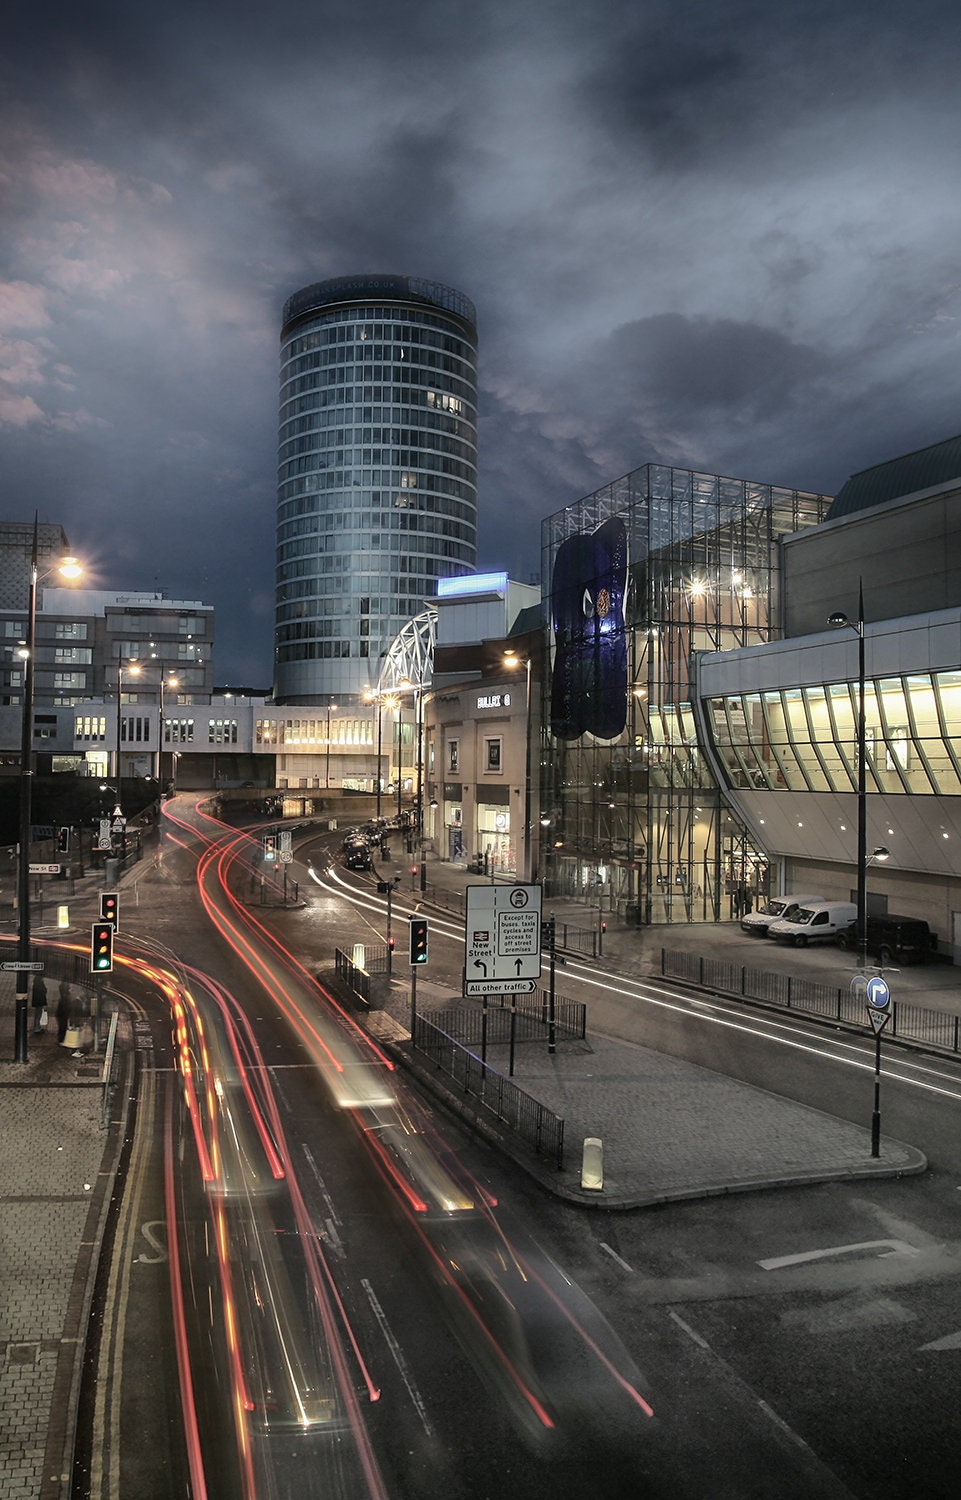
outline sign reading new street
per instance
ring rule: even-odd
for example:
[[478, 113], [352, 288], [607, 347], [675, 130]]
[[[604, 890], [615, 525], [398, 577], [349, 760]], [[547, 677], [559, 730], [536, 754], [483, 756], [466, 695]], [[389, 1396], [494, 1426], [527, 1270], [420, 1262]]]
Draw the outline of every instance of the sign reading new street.
[[541, 972], [541, 923], [542, 889], [540, 885], [517, 884], [510, 886], [487, 884], [467, 887], [466, 917], [465, 994], [471, 996], [500, 993], [532, 993]]

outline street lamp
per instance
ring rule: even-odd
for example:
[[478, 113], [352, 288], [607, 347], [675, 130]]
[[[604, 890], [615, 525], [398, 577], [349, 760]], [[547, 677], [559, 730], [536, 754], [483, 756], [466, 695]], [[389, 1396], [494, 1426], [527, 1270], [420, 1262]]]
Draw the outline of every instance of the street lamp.
[[[529, 652], [525, 660], [526, 672], [525, 716], [525, 754], [524, 758], [525, 780], [523, 846], [523, 861], [522, 876], [525, 881], [531, 881], [531, 769], [530, 762], [531, 744], [531, 657]], [[515, 648], [508, 648], [503, 655], [504, 665], [512, 669], [521, 665], [521, 660]]]
[[382, 711], [385, 701], [388, 707], [394, 707], [394, 700], [390, 698], [385, 699], [383, 694], [378, 690], [366, 690], [363, 695], [364, 699], [369, 702], [376, 701], [377, 705], [376, 789], [376, 816], [379, 821], [381, 815], [382, 777]]
[[398, 825], [400, 824], [402, 815], [402, 803], [403, 781], [402, 767], [403, 755], [403, 721], [401, 705], [401, 700], [397, 698], [396, 703], [397, 727], [397, 815]]
[[[23, 677], [19, 805], [18, 889], [18, 968], [16, 976], [14, 1057], [15, 1062], [27, 1062], [27, 990], [30, 959], [29, 858], [32, 817], [32, 796], [34, 772], [32, 743], [37, 593], [40, 576], [38, 570], [38, 522], [35, 516], [31, 557], [26, 640], [20, 654], [24, 662]], [[75, 579], [81, 575], [82, 568], [75, 558], [69, 557], [43, 575], [47, 577], [57, 570], [66, 578]]]
[[863, 969], [867, 962], [867, 867], [870, 862], [882, 862], [889, 857], [889, 851], [883, 847], [875, 848], [869, 859], [866, 842], [866, 742], [865, 709], [866, 682], [865, 663], [863, 585], [859, 577], [857, 621], [853, 623], [843, 611], [835, 611], [828, 618], [828, 625], [837, 628], [851, 628], [858, 635], [858, 697], [856, 727], [857, 755], [857, 929], [859, 964]]
[[338, 704], [328, 704], [326, 712], [326, 763], [325, 786], [329, 791], [330, 783], [330, 773], [331, 715], [331, 709], [337, 709]]
[[[118, 800], [121, 799], [122, 786], [121, 769], [121, 754], [122, 696], [124, 671], [122, 661], [118, 659], [118, 680], [117, 703], [116, 732], [116, 757], [114, 774], [118, 789]], [[141, 675], [142, 667], [135, 661], [130, 663], [127, 669], [128, 675], [135, 677]]]
[[162, 788], [162, 756], [165, 727], [165, 688], [177, 689], [181, 682], [178, 677], [174, 675], [165, 680], [161, 674], [160, 685], [157, 766], [157, 777], [158, 787]]

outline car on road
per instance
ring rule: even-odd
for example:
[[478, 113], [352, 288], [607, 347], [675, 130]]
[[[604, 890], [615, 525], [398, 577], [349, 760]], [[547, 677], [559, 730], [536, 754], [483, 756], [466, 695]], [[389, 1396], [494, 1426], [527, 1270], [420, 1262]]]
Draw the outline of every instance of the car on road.
[[344, 851], [344, 864], [347, 869], [356, 870], [370, 870], [372, 866], [371, 851], [366, 841], [357, 841], [347, 846]]

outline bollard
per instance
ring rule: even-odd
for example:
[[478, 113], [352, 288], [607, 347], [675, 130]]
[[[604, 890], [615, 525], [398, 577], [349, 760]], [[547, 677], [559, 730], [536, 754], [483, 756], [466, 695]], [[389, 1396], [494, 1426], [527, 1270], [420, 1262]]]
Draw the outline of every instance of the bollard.
[[584, 1139], [583, 1148], [581, 1183], [581, 1188], [599, 1191], [603, 1189], [603, 1145], [600, 1138], [589, 1137]]

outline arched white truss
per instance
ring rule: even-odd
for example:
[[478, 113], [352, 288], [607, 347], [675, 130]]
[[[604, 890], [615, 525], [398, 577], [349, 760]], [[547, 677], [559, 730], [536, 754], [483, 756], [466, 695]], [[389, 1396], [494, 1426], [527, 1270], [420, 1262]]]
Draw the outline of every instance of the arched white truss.
[[385, 656], [378, 682], [378, 693], [390, 693], [405, 685], [427, 688], [431, 682], [438, 612], [435, 607], [427, 605], [423, 612], [410, 620], [396, 636]]

